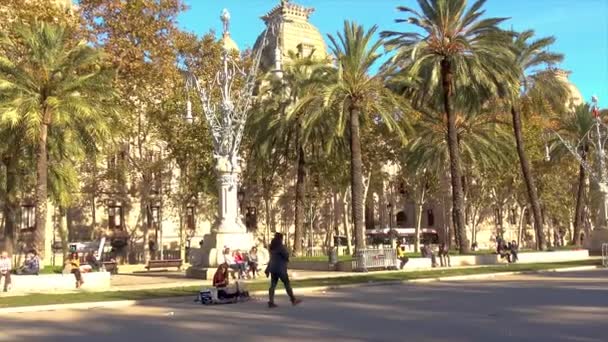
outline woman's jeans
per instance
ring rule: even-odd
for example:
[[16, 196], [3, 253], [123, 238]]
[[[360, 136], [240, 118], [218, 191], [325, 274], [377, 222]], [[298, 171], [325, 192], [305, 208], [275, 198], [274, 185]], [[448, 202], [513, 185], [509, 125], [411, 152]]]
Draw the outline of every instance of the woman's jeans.
[[274, 299], [275, 289], [277, 285], [279, 280], [281, 280], [290, 299], [292, 302], [296, 301], [292, 290], [287, 272], [281, 272], [279, 273], [271, 273], [271, 285], [269, 289], [269, 302], [274, 304]]

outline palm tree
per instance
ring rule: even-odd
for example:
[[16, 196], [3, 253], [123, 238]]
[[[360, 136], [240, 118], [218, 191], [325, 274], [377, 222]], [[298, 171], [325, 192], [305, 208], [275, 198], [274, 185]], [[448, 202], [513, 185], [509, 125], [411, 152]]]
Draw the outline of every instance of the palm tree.
[[371, 68], [381, 56], [378, 50], [383, 46], [383, 40], [373, 40], [377, 29], [376, 25], [367, 31], [361, 26], [353, 22], [344, 21], [344, 32], [338, 32], [336, 37], [328, 35], [331, 45], [331, 50], [336, 59], [337, 69], [328, 70], [330, 83], [321, 87], [321, 92], [325, 110], [314, 112], [309, 118], [309, 123], [313, 128], [317, 122], [323, 121], [332, 126], [333, 136], [342, 137], [348, 134], [350, 149], [350, 169], [352, 201], [352, 214], [355, 233], [356, 251], [365, 248], [365, 229], [363, 219], [364, 188], [363, 181], [363, 166], [360, 135], [361, 125], [380, 123], [390, 129], [402, 133], [397, 121], [403, 106], [399, 98], [384, 85], [383, 75], [371, 75]]
[[[250, 131], [256, 136], [256, 145], [262, 149], [259, 154], [268, 156], [268, 154], [286, 152], [285, 159], [295, 160], [296, 176], [295, 190], [294, 219], [295, 230], [293, 251], [295, 256], [301, 256], [303, 252], [304, 222], [304, 202], [306, 193], [307, 145], [318, 136], [305, 135], [304, 119], [308, 112], [321, 108], [322, 104], [313, 87], [323, 83], [323, 78], [317, 77], [324, 74], [319, 72], [326, 65], [326, 61], [316, 59], [313, 55], [303, 56], [299, 53], [288, 51], [288, 61], [279, 75], [270, 71], [266, 77], [266, 81], [260, 92], [262, 99], [259, 104], [258, 114], [253, 119]], [[318, 130], [308, 130], [314, 132]]]
[[[590, 106], [587, 104], [581, 104], [575, 108], [575, 110], [565, 115], [558, 118], [555, 123], [561, 136], [570, 141], [574, 141], [578, 142], [577, 151], [584, 163], [588, 160], [590, 149], [594, 144], [590, 140], [589, 133], [595, 125], [596, 121], [590, 112]], [[585, 186], [587, 175], [584, 167], [581, 163], [579, 167], [579, 174], [577, 186], [576, 204], [574, 218], [574, 230], [571, 243], [574, 245], [580, 245], [580, 235], [583, 223], [583, 217], [585, 198]], [[553, 145], [553, 154], [559, 157], [568, 156], [569, 154], [564, 145], [557, 141]]]
[[[556, 79], [554, 72], [536, 69], [544, 65], [550, 65], [561, 62], [563, 55], [546, 51], [554, 42], [556, 38], [548, 37], [530, 41], [534, 35], [534, 31], [529, 30], [518, 34], [515, 38], [513, 44], [517, 52], [515, 59], [515, 65], [518, 69], [519, 82], [515, 82], [514, 93], [510, 108], [517, 151], [529, 201], [532, 208], [536, 236], [537, 248], [541, 250], [545, 249], [546, 245], [543, 229], [543, 222], [539, 198], [534, 178], [528, 158], [526, 154], [523, 139], [521, 113], [518, 105], [523, 101], [531, 103], [540, 102], [552, 104], [552, 107], [563, 107], [565, 95], [566, 95], [564, 85]], [[520, 98], [515, 94], [519, 93], [520, 88], [523, 88], [523, 93]]]
[[459, 237], [459, 248], [461, 253], [467, 252], [469, 248], [465, 232], [464, 201], [461, 177], [461, 163], [457, 139], [456, 116], [451, 107], [452, 98], [464, 85], [473, 88], [477, 97], [487, 98], [489, 94], [496, 93], [500, 83], [506, 78], [513, 77], [511, 69], [513, 54], [510, 48], [510, 35], [498, 27], [506, 18], [494, 18], [480, 19], [484, 12], [482, 8], [486, 0], [478, 0], [467, 10], [467, 0], [418, 0], [422, 12], [406, 7], [397, 7], [401, 12], [413, 15], [407, 19], [397, 19], [396, 22], [406, 22], [422, 30], [423, 34], [415, 32], [383, 32], [381, 36], [393, 38], [386, 43], [388, 48], [397, 50], [392, 62], [407, 74], [419, 80], [422, 97], [431, 99], [441, 94], [443, 109], [446, 117], [452, 191], [453, 210], [452, 215]]
[[63, 26], [39, 22], [35, 22], [30, 25], [15, 24], [14, 29], [14, 38], [8, 38], [3, 41], [3, 49], [8, 53], [4, 56], [0, 56], [0, 82], [5, 93], [0, 104], [1, 121], [15, 127], [22, 127], [29, 142], [33, 144], [36, 151], [36, 198], [34, 247], [44, 254], [48, 190], [48, 145], [51, 132], [72, 132], [74, 136], [81, 134], [93, 136], [105, 135], [109, 130], [108, 122], [113, 116], [109, 114], [112, 107], [108, 100], [112, 95], [110, 71], [102, 67], [102, 55], [83, 41], [75, 41], [71, 32]]

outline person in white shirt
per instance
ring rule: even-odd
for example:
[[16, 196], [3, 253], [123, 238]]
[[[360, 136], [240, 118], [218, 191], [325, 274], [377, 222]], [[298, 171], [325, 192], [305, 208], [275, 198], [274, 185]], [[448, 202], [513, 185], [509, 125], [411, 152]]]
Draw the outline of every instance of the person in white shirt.
[[12, 270], [11, 260], [6, 251], [1, 252], [0, 261], [0, 282], [4, 276], [4, 292], [8, 292], [10, 288], [11, 282], [11, 268]]

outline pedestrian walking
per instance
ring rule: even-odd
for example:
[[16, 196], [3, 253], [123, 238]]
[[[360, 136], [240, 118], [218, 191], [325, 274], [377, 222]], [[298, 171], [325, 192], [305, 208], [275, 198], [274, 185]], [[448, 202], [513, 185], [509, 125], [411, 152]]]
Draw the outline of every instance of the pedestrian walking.
[[289, 261], [289, 254], [283, 243], [283, 234], [279, 233], [276, 233], [269, 246], [270, 258], [265, 274], [271, 278], [271, 284], [269, 290], [269, 298], [268, 307], [273, 308], [277, 307], [274, 301], [275, 290], [279, 279], [282, 282], [291, 301], [292, 305], [296, 305], [302, 302], [300, 300], [295, 298], [288, 275], [287, 269], [287, 265]]
[[4, 292], [8, 292], [11, 288], [11, 272], [12, 268], [11, 259], [6, 251], [3, 251], [0, 255], [0, 282], [4, 276], [4, 286], [3, 290]]

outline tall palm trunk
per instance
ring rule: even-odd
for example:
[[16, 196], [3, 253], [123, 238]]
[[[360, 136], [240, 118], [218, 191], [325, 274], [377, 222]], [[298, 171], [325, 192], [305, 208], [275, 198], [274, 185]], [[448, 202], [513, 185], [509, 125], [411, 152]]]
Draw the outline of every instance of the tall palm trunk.
[[[300, 136], [298, 136], [297, 147], [297, 171], [295, 195], [295, 224], [294, 247], [294, 252], [295, 256], [301, 256], [303, 252], [303, 246], [302, 241], [304, 237], [304, 210], [305, 188], [305, 178], [306, 174], [304, 149], [302, 145], [301, 146]], [[297, 135], [301, 135], [299, 131]]]
[[43, 122], [41, 126], [40, 135], [38, 140], [36, 174], [37, 176], [36, 191], [35, 224], [35, 229], [33, 246], [37, 251], [41, 259], [44, 260], [45, 255], [46, 237], [47, 200], [48, 166], [47, 143], [49, 119], [45, 110]]
[[448, 142], [448, 147], [450, 159], [450, 164], [452, 191], [452, 197], [453, 207], [452, 214], [458, 240], [460, 254], [469, 252], [469, 245], [467, 241], [466, 235], [464, 213], [464, 197], [462, 185], [460, 159], [458, 148], [458, 140], [456, 124], [456, 116], [452, 113], [450, 104], [452, 77], [451, 62], [445, 58], [441, 63], [441, 67], [443, 94], [443, 99], [444, 109], [447, 119]]
[[13, 254], [14, 244], [14, 235], [17, 228], [17, 216], [19, 204], [17, 195], [18, 187], [17, 183], [18, 177], [18, 162], [16, 153], [12, 153], [5, 158], [3, 162], [6, 168], [5, 191], [5, 197], [3, 210], [4, 226], [4, 235], [5, 239], [4, 248], [11, 256]]
[[362, 168], [362, 157], [360, 135], [359, 109], [355, 107], [350, 107], [350, 140], [351, 162], [351, 185], [352, 213], [355, 235], [355, 249], [358, 251], [365, 248], [365, 237], [363, 213], [364, 190]]
[[[583, 211], [584, 203], [585, 187], [585, 183], [586, 173], [584, 168], [581, 164], [579, 167], [579, 175], [577, 196], [575, 213], [574, 216], [574, 228], [572, 238], [572, 244], [577, 246], [580, 245], [580, 234], [582, 229], [583, 221]], [[587, 145], [582, 148], [581, 158], [586, 162], [587, 152]]]
[[514, 106], [511, 106], [511, 111], [517, 150], [524, 180], [526, 185], [528, 197], [532, 208], [536, 237], [537, 247], [540, 251], [546, 249], [546, 244], [543, 229], [543, 224], [540, 204], [534, 179], [533, 177], [528, 159], [525, 153], [522, 131], [522, 125], [520, 113], [516, 110]]

